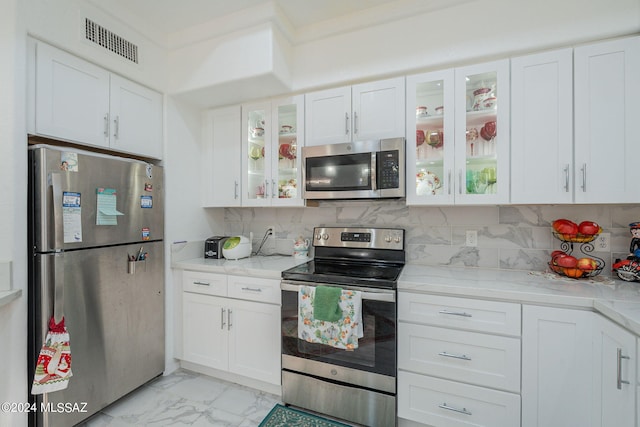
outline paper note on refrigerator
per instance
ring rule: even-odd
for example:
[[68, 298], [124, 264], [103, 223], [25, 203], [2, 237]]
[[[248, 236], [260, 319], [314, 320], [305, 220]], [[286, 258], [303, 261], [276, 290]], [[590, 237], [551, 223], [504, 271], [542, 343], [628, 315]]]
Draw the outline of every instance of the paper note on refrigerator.
[[77, 192], [65, 192], [63, 194], [63, 219], [64, 243], [75, 243], [82, 242], [81, 208], [81, 193]]
[[116, 210], [117, 203], [116, 190], [108, 188], [97, 188], [97, 202], [96, 221], [96, 225], [117, 225], [117, 217], [125, 214]]

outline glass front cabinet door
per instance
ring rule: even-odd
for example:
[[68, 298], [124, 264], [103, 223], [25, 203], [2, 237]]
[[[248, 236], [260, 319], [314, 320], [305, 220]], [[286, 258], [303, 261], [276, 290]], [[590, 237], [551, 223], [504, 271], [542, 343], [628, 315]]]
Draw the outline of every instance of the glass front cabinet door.
[[[509, 73], [508, 60], [411, 76], [407, 77], [407, 205], [489, 204], [507, 203], [509, 199]], [[498, 128], [502, 132], [499, 137]]]
[[303, 142], [304, 129], [303, 108], [303, 95], [257, 104], [243, 105], [243, 201], [242, 206], [303, 206], [303, 200], [298, 187], [301, 177], [301, 160], [299, 155]]
[[497, 204], [509, 202], [510, 152], [510, 123], [509, 119], [510, 101], [509, 60], [503, 60], [455, 69], [455, 90], [456, 94], [455, 121], [456, 197], [456, 203], [465, 204]]
[[450, 70], [408, 76], [406, 82], [407, 87], [406, 134], [407, 148], [406, 152], [407, 162], [406, 199], [408, 205], [443, 204], [454, 204], [454, 71]]

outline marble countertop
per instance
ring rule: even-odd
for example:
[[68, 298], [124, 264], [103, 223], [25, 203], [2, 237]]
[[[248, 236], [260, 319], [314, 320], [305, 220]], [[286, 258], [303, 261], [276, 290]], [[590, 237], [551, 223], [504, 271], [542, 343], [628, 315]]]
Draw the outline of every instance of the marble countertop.
[[[602, 276], [578, 280], [561, 277], [553, 273], [493, 269], [437, 267], [407, 264], [404, 268], [398, 282], [398, 292], [406, 291], [506, 301], [527, 304], [536, 304], [594, 310], [618, 323], [640, 336], [640, 282], [625, 282]], [[276, 256], [259, 256], [236, 260], [193, 258], [172, 262], [172, 268], [273, 279], [280, 279], [282, 271], [308, 261], [308, 259], [296, 259], [290, 256], [274, 255]]]
[[18, 290], [12, 290], [0, 291], [0, 307], [7, 305], [13, 301], [19, 298], [22, 294], [22, 290], [16, 289]]
[[489, 269], [435, 267], [412, 265], [405, 265], [398, 283], [399, 292], [408, 291], [516, 302], [526, 304], [537, 304], [594, 310], [618, 323], [640, 336], [640, 282], [626, 282], [602, 276], [579, 280], [564, 278], [553, 273]]
[[281, 272], [302, 263], [309, 261], [309, 259], [298, 259], [291, 256], [274, 255], [272, 256], [257, 256], [236, 260], [196, 258], [172, 262], [172, 268], [187, 270], [192, 270], [216, 273], [273, 279], [281, 279]]

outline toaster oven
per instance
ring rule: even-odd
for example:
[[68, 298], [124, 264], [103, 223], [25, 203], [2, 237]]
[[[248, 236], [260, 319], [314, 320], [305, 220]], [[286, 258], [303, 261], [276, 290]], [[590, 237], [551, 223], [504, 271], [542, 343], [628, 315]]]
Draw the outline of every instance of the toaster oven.
[[230, 236], [213, 236], [205, 240], [204, 249], [204, 259], [218, 259], [223, 258], [222, 251], [223, 246], [225, 242]]

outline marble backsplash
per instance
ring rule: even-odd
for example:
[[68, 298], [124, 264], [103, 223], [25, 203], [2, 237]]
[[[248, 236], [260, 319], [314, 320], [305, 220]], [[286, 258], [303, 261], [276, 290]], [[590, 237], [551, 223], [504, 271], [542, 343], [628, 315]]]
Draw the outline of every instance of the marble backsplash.
[[[566, 218], [578, 223], [584, 220], [596, 221], [607, 232], [611, 234], [611, 250], [606, 252], [594, 251], [595, 255], [605, 260], [605, 268], [602, 274], [611, 275], [610, 268], [616, 258], [626, 258], [631, 238], [628, 224], [640, 220], [640, 205], [550, 205], [504, 206], [418, 207], [406, 206], [404, 201], [338, 201], [320, 203], [319, 207], [295, 208], [224, 208], [224, 232], [232, 235], [253, 233], [254, 251], [258, 247], [268, 227], [275, 226], [275, 239], [270, 239], [263, 247], [262, 253], [290, 253], [293, 240], [299, 236], [311, 238], [314, 226], [360, 226], [397, 227], [406, 229], [407, 263], [436, 266], [475, 267], [540, 271], [546, 269], [551, 251], [560, 248], [560, 241], [553, 237], [550, 224], [555, 219]], [[477, 247], [466, 247], [466, 230], [477, 230]], [[576, 244], [573, 252], [579, 252]]]

